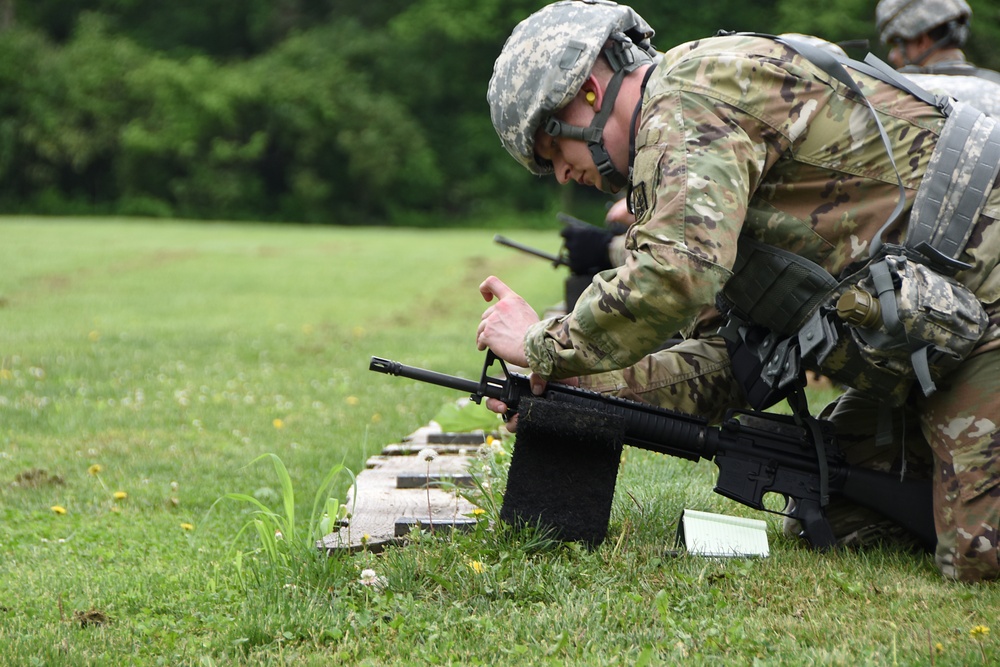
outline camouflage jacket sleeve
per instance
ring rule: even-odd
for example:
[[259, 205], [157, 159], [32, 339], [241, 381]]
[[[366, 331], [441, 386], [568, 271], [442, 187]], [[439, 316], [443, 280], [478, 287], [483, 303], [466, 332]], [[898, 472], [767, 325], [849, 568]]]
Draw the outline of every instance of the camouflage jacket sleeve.
[[[526, 334], [525, 347], [530, 367], [544, 377], [557, 378], [607, 371], [631, 365], [676, 331], [686, 331], [731, 276], [738, 237], [746, 224], [760, 238], [808, 256], [836, 273], [865, 247], [867, 238], [884, 222], [896, 199], [895, 177], [866, 106], [830, 83], [825, 75], [780, 44], [761, 38], [727, 37], [692, 43], [668, 52], [648, 80], [644, 94], [634, 154], [632, 199], [637, 218], [627, 237], [628, 256], [622, 267], [599, 274], [568, 316], [539, 323]], [[921, 167], [929, 157], [929, 129], [907, 122], [909, 139], [896, 153], [907, 188], [916, 189]], [[926, 113], [927, 104], [914, 112], [903, 104], [897, 114]], [[893, 90], [887, 103], [900, 100], [900, 92]], [[892, 118], [882, 117], [893, 133]], [[884, 100], [873, 94], [877, 106]]]

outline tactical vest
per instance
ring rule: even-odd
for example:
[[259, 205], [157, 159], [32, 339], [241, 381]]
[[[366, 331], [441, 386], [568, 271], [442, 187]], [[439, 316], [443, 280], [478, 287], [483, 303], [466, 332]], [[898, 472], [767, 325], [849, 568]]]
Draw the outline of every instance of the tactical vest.
[[960, 60], [943, 62], [920, 66], [908, 65], [899, 69], [900, 73], [913, 74], [924, 74], [954, 76], [968, 76], [981, 78], [1000, 85], [1000, 72], [978, 67], [967, 61]]
[[[903, 185], [899, 180], [900, 198], [894, 211], [872, 241], [869, 259], [837, 278], [809, 260], [746, 236], [740, 238], [734, 272], [720, 296], [720, 307], [730, 318], [720, 332], [727, 339], [735, 373], [743, 381], [749, 403], [757, 409], [767, 408], [802, 386], [804, 368], [814, 369], [891, 407], [902, 405], [916, 381], [926, 396], [936, 391], [936, 382], [956, 368], [971, 352], [988, 328], [988, 318], [978, 298], [952, 277], [969, 266], [959, 260], [1000, 168], [1000, 125], [975, 108], [929, 94], [870, 55], [864, 63], [846, 61], [851, 67], [898, 87], [941, 109], [948, 117], [912, 205], [904, 245], [883, 244], [881, 235], [901, 214], [906, 200]], [[835, 55], [807, 44], [776, 38], [845, 84], [868, 102]], [[876, 114], [868, 104], [892, 160], [891, 146]], [[885, 442], [888, 431], [880, 426], [879, 440]]]

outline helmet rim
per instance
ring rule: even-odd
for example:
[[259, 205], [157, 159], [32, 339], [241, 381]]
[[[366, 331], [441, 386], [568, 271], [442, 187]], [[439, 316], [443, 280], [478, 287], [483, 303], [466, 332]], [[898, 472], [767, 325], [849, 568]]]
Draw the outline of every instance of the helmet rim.
[[910, 40], [937, 27], [953, 21], [968, 20], [973, 13], [966, 0], [881, 0], [876, 7], [876, 27], [879, 33], [880, 40], [884, 45], [897, 40]]
[[579, 91], [609, 39], [618, 32], [640, 39], [639, 46], [630, 38], [623, 40], [624, 48], [637, 56], [655, 53], [648, 41], [655, 31], [630, 7], [605, 0], [563, 0], [544, 7], [520, 22], [511, 33], [495, 63], [487, 94], [492, 124], [508, 153], [531, 173], [541, 176], [552, 173], [553, 165], [535, 155], [535, 138], [549, 118], [569, 104]]

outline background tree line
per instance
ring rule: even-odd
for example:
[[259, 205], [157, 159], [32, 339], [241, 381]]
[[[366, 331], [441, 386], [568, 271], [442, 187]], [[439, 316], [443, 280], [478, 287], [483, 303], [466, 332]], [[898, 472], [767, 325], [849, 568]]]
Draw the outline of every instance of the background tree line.
[[[394, 0], [390, 3], [337, 0], [81, 0], [0, 0], [0, 213], [128, 215], [334, 223], [445, 224], [496, 211], [550, 211], [561, 195], [551, 179], [539, 182], [506, 156], [490, 124], [485, 92], [495, 58], [515, 23], [547, 2], [540, 0]], [[658, 31], [655, 44], [662, 49], [724, 29], [818, 34], [834, 41], [868, 39], [875, 54], [886, 55], [874, 32], [874, 0], [830, 0], [821, 6], [796, 0], [716, 0], [695, 6], [649, 0], [631, 3]], [[1000, 69], [1000, 56], [989, 45], [1000, 42], [1000, 10], [992, 0], [970, 0], [975, 12], [969, 54], [977, 64]]]

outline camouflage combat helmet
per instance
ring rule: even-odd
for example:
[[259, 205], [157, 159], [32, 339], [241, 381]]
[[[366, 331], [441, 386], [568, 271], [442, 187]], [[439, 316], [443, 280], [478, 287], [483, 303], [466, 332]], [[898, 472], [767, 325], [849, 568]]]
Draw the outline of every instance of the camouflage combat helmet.
[[[605, 0], [564, 0], [545, 7], [518, 24], [508, 39], [495, 63], [487, 94], [493, 124], [506, 150], [522, 165], [537, 176], [552, 173], [553, 165], [535, 156], [535, 137], [540, 127], [553, 136], [563, 136], [586, 141], [604, 182], [617, 190], [626, 184], [625, 176], [614, 169], [603, 143], [603, 127], [613, 108], [618, 89], [625, 74], [652, 60], [656, 53], [649, 42], [655, 31], [631, 8]], [[615, 72], [605, 91], [605, 102], [589, 128], [571, 126], [552, 118], [553, 114], [567, 105], [576, 96], [602, 51]]]
[[959, 45], [964, 43], [967, 32], [967, 22], [973, 12], [965, 0], [881, 0], [876, 8], [876, 24], [882, 42], [887, 44], [900, 39], [907, 40], [912, 39], [939, 26], [951, 23], [951, 41]]

